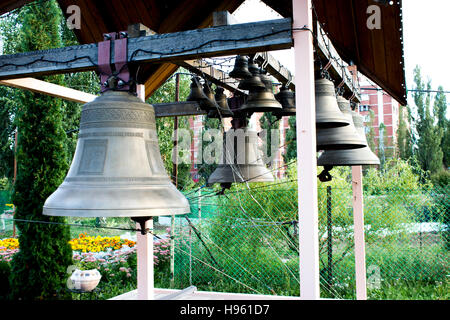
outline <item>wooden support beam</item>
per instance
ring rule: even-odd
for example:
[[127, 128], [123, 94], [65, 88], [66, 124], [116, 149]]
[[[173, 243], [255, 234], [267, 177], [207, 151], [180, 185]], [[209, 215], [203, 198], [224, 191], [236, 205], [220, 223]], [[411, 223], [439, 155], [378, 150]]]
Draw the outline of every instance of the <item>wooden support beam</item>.
[[160, 117], [167, 117], [184, 116], [205, 115], [208, 113], [205, 111], [200, 109], [200, 106], [198, 102], [173, 102], [171, 103], [151, 104], [154, 108], [155, 112], [155, 117], [159, 118]]
[[353, 201], [353, 210], [354, 232], [354, 244], [355, 264], [356, 296], [357, 300], [367, 300], [366, 271], [365, 246], [364, 223], [364, 204], [363, 197], [362, 174], [362, 166], [352, 166], [352, 179]]
[[215, 11], [217, 12], [213, 12], [213, 26], [217, 27], [218, 26], [223, 26], [237, 24], [239, 23], [232, 14], [228, 11]]
[[[324, 61], [331, 61], [331, 65], [329, 70], [330, 74], [337, 85], [341, 83], [348, 98], [353, 96], [353, 101], [360, 102], [360, 98], [359, 87], [348, 70], [339, 67], [347, 64], [342, 60], [319, 24], [317, 24], [317, 34], [319, 35], [317, 53]], [[274, 57], [268, 52], [260, 52], [253, 55], [253, 59], [261, 65], [265, 65], [265, 69], [275, 78], [283, 84], [290, 82], [289, 89], [295, 91], [295, 78], [289, 70], [285, 67]], [[232, 15], [226, 11], [222, 11], [220, 12], [214, 12], [213, 16], [214, 26], [218, 26], [229, 25], [238, 23]], [[332, 57], [337, 59], [333, 61]]]
[[361, 102], [359, 83], [353, 80], [353, 76], [347, 68], [348, 64], [342, 60], [336, 50], [320, 25], [317, 22], [316, 26], [317, 34], [317, 45], [316, 52], [321, 60], [330, 63], [328, 71], [336, 86], [341, 85], [344, 91], [344, 95], [347, 99], [352, 98], [351, 100], [357, 102]]
[[318, 205], [316, 143], [314, 72], [313, 38], [311, 32], [300, 30], [303, 26], [312, 27], [312, 0], [292, 0], [294, 28], [299, 30], [294, 31], [294, 48], [296, 64], [295, 69], [297, 90], [295, 91], [297, 110], [296, 122], [297, 142], [298, 205], [299, 239], [300, 294], [302, 299], [315, 300], [320, 298], [319, 238], [318, 233]]
[[178, 64], [183, 67], [187, 69], [191, 72], [203, 77], [207, 80], [232, 92], [237, 93], [244, 95], [245, 93], [237, 87], [238, 81], [236, 84], [229, 82], [225, 82], [224, 79], [228, 78], [228, 75], [224, 72], [211, 66], [212, 67], [208, 67], [204, 61], [200, 60], [190, 60], [186, 61], [180, 62]]
[[[289, 88], [294, 91], [295, 87], [294, 78], [288, 69], [282, 66], [280, 62], [276, 59], [268, 52], [260, 52], [253, 55], [252, 56], [255, 61], [262, 65], [266, 65], [266, 70], [274, 77], [281, 82], [284, 83], [291, 81]], [[217, 27], [219, 26], [240, 24], [228, 11], [221, 11], [219, 12], [213, 12], [213, 26]]]
[[32, 78], [20, 78], [18, 79], [0, 80], [0, 85], [23, 89], [67, 100], [82, 103], [86, 103], [91, 101], [95, 99], [96, 95], [91, 94], [87, 93], [77, 90], [58, 85], [48, 82]]
[[259, 62], [262, 65], [266, 65], [265, 69], [274, 77], [279, 81], [284, 84], [288, 83], [290, 80], [289, 89], [295, 91], [295, 78], [288, 69], [281, 64], [277, 59], [267, 52], [262, 52], [258, 53], [254, 56], [255, 61]]
[[[20, 78], [22, 79], [1, 80], [0, 85], [3, 85], [28, 90], [47, 95], [63, 99], [80, 103], [87, 103], [92, 101], [98, 96], [91, 94], [54, 84], [36, 79], [32, 78]], [[180, 116], [207, 115], [206, 111], [200, 109], [200, 106], [198, 102], [172, 102], [170, 103], [153, 104], [155, 112], [155, 117], [169, 117]], [[139, 97], [144, 97], [144, 92], [138, 92]], [[140, 85], [137, 87], [141, 90], [145, 90], [144, 86]]]
[[[258, 22], [193, 30], [166, 34], [160, 34], [128, 39], [128, 59], [130, 63], [141, 63], [177, 61], [217, 56], [223, 56], [244, 53], [251, 53], [290, 48], [293, 44], [292, 36], [291, 19], [280, 19], [276, 20]], [[98, 64], [98, 43], [90, 44], [0, 56], [0, 80], [15, 78], [92, 70], [96, 69]], [[112, 43], [112, 52], [114, 52], [114, 43]], [[110, 61], [114, 63], [114, 54]]]

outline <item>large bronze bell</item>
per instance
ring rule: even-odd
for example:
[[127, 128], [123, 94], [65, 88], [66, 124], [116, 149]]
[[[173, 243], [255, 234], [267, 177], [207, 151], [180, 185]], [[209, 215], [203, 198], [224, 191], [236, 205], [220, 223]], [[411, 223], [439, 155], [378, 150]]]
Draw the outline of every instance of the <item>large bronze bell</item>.
[[239, 89], [246, 90], [251, 90], [257, 88], [261, 89], [265, 89], [266, 85], [262, 82], [260, 70], [257, 64], [253, 62], [250, 62], [248, 68], [251, 74], [252, 74], [251, 77], [241, 80], [238, 86]]
[[363, 123], [363, 117], [356, 112], [352, 111], [352, 115], [354, 124], [357, 132], [364, 139], [366, 147], [362, 148], [346, 150], [327, 150], [322, 153], [318, 159], [317, 165], [322, 166], [346, 166], [369, 165], [380, 165], [380, 160], [372, 151], [368, 146]]
[[210, 110], [208, 113], [208, 117], [211, 118], [223, 118], [232, 117], [233, 113], [229, 107], [228, 104], [226, 95], [224, 93], [224, 89], [220, 87], [217, 87], [215, 91], [215, 100], [219, 107], [217, 110]]
[[353, 123], [351, 107], [350, 106], [350, 102], [341, 96], [337, 96], [337, 102], [338, 106], [344, 117], [349, 123], [349, 125], [340, 127], [330, 128], [317, 128], [316, 134], [317, 146], [317, 150], [333, 150], [352, 149], [365, 147], [367, 143], [358, 133]]
[[258, 137], [257, 132], [246, 128], [236, 130], [232, 129], [224, 133], [224, 148], [222, 154], [222, 161], [214, 172], [210, 176], [208, 180], [209, 187], [215, 183], [219, 183], [223, 186], [225, 185], [229, 186], [233, 183], [256, 182], [270, 182], [274, 181], [274, 177], [264, 164], [263, 159], [258, 149]]
[[199, 103], [201, 109], [207, 111], [211, 110], [215, 110], [217, 107], [217, 105], [214, 100], [214, 96], [213, 92], [212, 95], [208, 93], [210, 95], [206, 96], [204, 88], [203, 90], [200, 82], [200, 78], [198, 77], [193, 77], [191, 81], [190, 88], [190, 92], [186, 100], [187, 101], [194, 101]]
[[235, 64], [233, 69], [229, 74], [230, 77], [238, 79], [246, 79], [251, 77], [252, 75], [248, 68], [248, 58], [245, 56], [237, 55], [235, 60]]
[[344, 126], [349, 125], [349, 121], [343, 115], [338, 106], [333, 82], [327, 79], [323, 78], [315, 81], [316, 126], [318, 128], [328, 128]]
[[123, 91], [106, 91], [94, 100], [84, 105], [81, 114], [80, 129], [75, 154], [68, 173], [63, 182], [45, 202], [42, 214], [53, 216], [102, 217], [142, 217], [190, 213], [190, 207], [186, 198], [171, 182], [165, 170], [159, 150], [154, 110], [152, 106], [144, 103], [138, 97]]
[[273, 93], [272, 82], [269, 76], [262, 74], [260, 76], [261, 80], [265, 85], [264, 89], [254, 88], [249, 91], [247, 102], [239, 110], [251, 113], [254, 112], [274, 112], [282, 110], [282, 105], [275, 98]]
[[278, 117], [289, 116], [295, 116], [296, 114], [295, 97], [295, 93], [285, 86], [280, 87], [280, 92], [275, 95], [275, 97], [281, 104], [283, 109], [275, 111], [273, 114]]

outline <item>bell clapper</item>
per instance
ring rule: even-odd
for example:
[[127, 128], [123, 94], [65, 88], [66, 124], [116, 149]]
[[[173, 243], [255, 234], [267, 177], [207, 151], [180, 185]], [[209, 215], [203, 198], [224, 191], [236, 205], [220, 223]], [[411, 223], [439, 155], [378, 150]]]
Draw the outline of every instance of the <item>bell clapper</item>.
[[319, 180], [322, 182], [327, 182], [332, 180], [332, 177], [329, 171], [331, 171], [333, 168], [333, 166], [326, 165], [325, 167], [324, 165], [324, 169], [318, 176]]
[[142, 235], [145, 235], [152, 232], [150, 229], [145, 227], [146, 223], [149, 220], [153, 218], [151, 217], [132, 217], [131, 219], [140, 225], [140, 230], [137, 231], [140, 231]]

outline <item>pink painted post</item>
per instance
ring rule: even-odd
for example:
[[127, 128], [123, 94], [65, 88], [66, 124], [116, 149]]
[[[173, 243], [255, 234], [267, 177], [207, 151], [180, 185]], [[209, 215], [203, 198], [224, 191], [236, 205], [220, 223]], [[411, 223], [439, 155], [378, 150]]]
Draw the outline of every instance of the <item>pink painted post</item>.
[[[151, 233], [142, 234], [138, 231], [137, 236], [137, 291], [138, 293], [137, 300], [154, 300], [154, 272], [153, 249], [153, 234]], [[137, 85], [137, 95], [141, 100], [145, 102], [145, 85]], [[145, 229], [153, 230], [153, 218], [149, 217], [144, 226]], [[141, 224], [137, 223], [136, 225], [138, 229], [142, 228]]]
[[366, 281], [366, 272], [365, 249], [364, 224], [364, 208], [363, 199], [362, 176], [362, 166], [353, 166], [352, 169], [353, 202], [354, 228], [355, 265], [356, 291], [356, 296], [357, 300], [367, 300]]
[[312, 29], [313, 25], [311, 0], [293, 0], [293, 33], [295, 57], [295, 86], [297, 113], [296, 117], [297, 125], [297, 155], [298, 177], [299, 239], [300, 269], [300, 298], [312, 300], [320, 298], [319, 274], [318, 214], [317, 181], [316, 139], [315, 114], [315, 99], [313, 49], [313, 38], [311, 32], [306, 30], [295, 30], [304, 27]]

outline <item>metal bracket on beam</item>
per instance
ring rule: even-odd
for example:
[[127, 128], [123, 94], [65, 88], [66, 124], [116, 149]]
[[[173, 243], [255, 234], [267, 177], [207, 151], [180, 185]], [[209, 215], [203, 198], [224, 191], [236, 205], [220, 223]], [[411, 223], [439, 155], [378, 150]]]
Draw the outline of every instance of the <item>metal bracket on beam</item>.
[[[128, 37], [127, 32], [123, 31], [118, 33], [115, 32], [104, 34], [104, 40], [98, 44], [98, 69], [100, 73], [101, 88], [101, 92], [104, 92], [108, 90], [127, 91], [132, 91], [135, 87], [132, 83], [132, 81], [128, 67], [127, 55], [128, 43]], [[114, 63], [112, 63], [113, 59], [111, 59], [111, 45], [114, 41]]]

